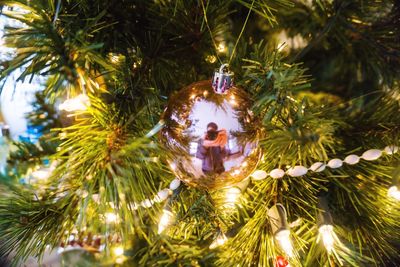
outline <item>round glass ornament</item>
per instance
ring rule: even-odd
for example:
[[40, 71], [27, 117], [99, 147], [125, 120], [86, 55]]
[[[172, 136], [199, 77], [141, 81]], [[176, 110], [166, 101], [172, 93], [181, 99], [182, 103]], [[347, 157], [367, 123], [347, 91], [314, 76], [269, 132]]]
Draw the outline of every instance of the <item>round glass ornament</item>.
[[255, 170], [261, 154], [257, 144], [258, 135], [257, 124], [250, 110], [251, 102], [245, 91], [233, 86], [221, 93], [215, 93], [210, 79], [194, 83], [182, 89], [171, 97], [162, 117], [164, 124], [161, 134], [161, 140], [168, 152], [168, 162], [172, 170], [180, 180], [189, 185], [213, 190], [229, 186], [237, 183], [248, 177]]

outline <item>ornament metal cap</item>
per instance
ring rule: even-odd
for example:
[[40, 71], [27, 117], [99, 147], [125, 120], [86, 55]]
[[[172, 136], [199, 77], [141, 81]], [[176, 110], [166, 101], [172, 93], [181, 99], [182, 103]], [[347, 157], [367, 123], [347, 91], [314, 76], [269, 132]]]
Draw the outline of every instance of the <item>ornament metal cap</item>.
[[212, 83], [212, 86], [216, 94], [225, 94], [228, 90], [233, 84], [233, 79], [234, 73], [229, 71], [228, 68], [229, 64], [222, 64], [219, 70], [215, 71]]

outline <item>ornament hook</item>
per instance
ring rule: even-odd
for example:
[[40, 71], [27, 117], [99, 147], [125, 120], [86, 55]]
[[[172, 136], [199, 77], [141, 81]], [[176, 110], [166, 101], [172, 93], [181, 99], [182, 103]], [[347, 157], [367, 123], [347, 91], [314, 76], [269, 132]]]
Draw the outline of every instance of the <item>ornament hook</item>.
[[216, 94], [225, 94], [228, 90], [233, 84], [233, 77], [234, 73], [230, 71], [229, 72], [228, 66], [229, 68], [229, 64], [222, 64], [220, 68], [214, 72], [214, 78], [213, 76], [212, 86]]

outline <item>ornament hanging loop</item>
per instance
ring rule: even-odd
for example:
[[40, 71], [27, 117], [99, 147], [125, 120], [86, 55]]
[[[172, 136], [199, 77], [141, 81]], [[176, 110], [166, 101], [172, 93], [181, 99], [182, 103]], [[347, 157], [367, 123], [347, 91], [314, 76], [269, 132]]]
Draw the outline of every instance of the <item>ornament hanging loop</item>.
[[233, 86], [233, 79], [234, 73], [230, 71], [229, 72], [228, 66], [229, 68], [229, 64], [222, 64], [219, 70], [215, 71], [214, 76], [212, 82], [212, 86], [216, 94], [225, 94], [228, 90], [229, 88]]

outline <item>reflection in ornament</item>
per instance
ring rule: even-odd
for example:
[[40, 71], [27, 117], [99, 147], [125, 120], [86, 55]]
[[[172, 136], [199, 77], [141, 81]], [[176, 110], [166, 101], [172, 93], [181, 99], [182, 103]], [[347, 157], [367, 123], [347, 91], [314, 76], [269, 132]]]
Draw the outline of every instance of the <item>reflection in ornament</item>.
[[161, 132], [161, 139], [170, 153], [169, 158], [169, 165], [179, 179], [190, 185], [211, 189], [216, 189], [228, 186], [239, 182], [251, 174], [257, 164], [260, 154], [257, 144], [257, 132], [252, 114], [249, 109], [251, 104], [245, 92], [233, 86], [222, 94], [215, 93], [210, 80], [193, 83], [180, 91], [172, 97], [163, 115], [164, 127]]

